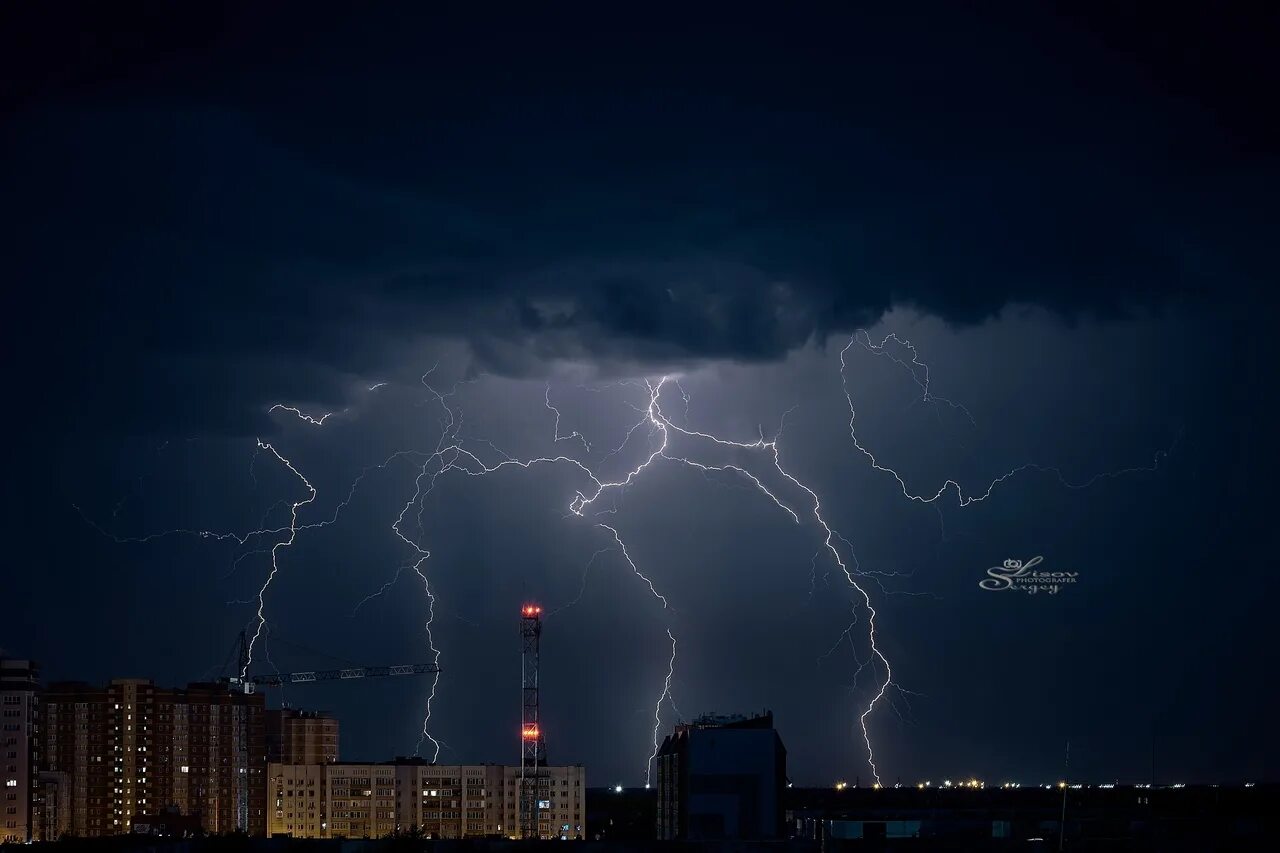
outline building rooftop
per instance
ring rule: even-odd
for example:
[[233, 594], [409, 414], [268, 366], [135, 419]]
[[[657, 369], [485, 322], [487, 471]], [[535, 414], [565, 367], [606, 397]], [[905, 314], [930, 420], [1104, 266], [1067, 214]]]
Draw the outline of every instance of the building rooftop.
[[704, 714], [687, 723], [679, 723], [674, 730], [678, 734], [692, 730], [705, 729], [773, 729], [773, 716], [771, 710], [765, 710], [757, 714], [729, 714], [723, 715], [712, 712]]

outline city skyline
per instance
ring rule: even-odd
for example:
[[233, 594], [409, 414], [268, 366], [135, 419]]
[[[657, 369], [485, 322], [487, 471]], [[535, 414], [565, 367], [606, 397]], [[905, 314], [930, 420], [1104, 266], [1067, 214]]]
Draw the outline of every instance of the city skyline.
[[[300, 707], [271, 708], [265, 702], [265, 696], [257, 695], [254, 700], [262, 702], [261, 721], [265, 729], [265, 765], [374, 767], [400, 765], [430, 767], [506, 767], [518, 778], [520, 766], [500, 761], [464, 764], [431, 761], [420, 756], [352, 756], [339, 752], [338, 739], [340, 720], [327, 711]], [[195, 682], [182, 687], [165, 687], [147, 679], [132, 677], [113, 678], [100, 686], [77, 680], [40, 682], [38, 661], [2, 657], [10, 687], [30, 684], [41, 699], [44, 707], [39, 713], [57, 725], [58, 708], [66, 702], [74, 705], [87, 699], [107, 706], [127, 693], [132, 697], [145, 690], [149, 702], [183, 700], [187, 695], [207, 701], [221, 696], [234, 702], [241, 689], [221, 678], [218, 682]], [[977, 789], [993, 788], [1110, 789], [1115, 787], [1180, 789], [1187, 787], [1218, 787], [1212, 783], [1158, 778], [1154, 750], [1148, 776], [1122, 779], [1083, 777], [1070, 774], [1069, 742], [1062, 772], [1048, 774], [1038, 780], [986, 779], [974, 774], [954, 771], [934, 774], [932, 778], [879, 784], [852, 773], [833, 780], [787, 780], [787, 787], [843, 790], [856, 788]], [[672, 730], [661, 729], [660, 755], [671, 737], [691, 728], [745, 725], [773, 720], [771, 710], [726, 714], [708, 713], [676, 721]], [[606, 778], [591, 787], [620, 792], [632, 787], [652, 788], [656, 786], [628, 786]], [[1235, 780], [1235, 787], [1251, 788], [1259, 784], [1258, 780]], [[29, 667], [36, 675], [34, 680], [12, 677]], [[58, 759], [45, 751], [45, 761]], [[118, 715], [122, 721], [129, 714], [126, 709]], [[133, 708], [127, 702], [115, 710]], [[1261, 785], [1276, 785], [1264, 778]], [[138, 758], [136, 745], [131, 751]]]
[[377, 760], [415, 756], [444, 765], [515, 764], [527, 736], [518, 619], [536, 606], [542, 629], [535, 740], [552, 765], [583, 763], [601, 785], [653, 785], [663, 733], [702, 713], [772, 710], [788, 749], [788, 772], [803, 784], [1099, 781], [1244, 782], [1273, 782], [1280, 746], [1270, 722], [1280, 697], [1268, 663], [1275, 577], [1267, 553], [1276, 476], [1274, 254], [1277, 134], [1259, 107], [1280, 81], [1249, 21], [1164, 10], [1151, 20], [1057, 9], [845, 11], [795, 25], [698, 15], [655, 29], [568, 16], [487, 21], [422, 10], [293, 13], [228, 6], [60, 16], [25, 10], [4, 60], [7, 279], [18, 283], [5, 337], [11, 375], [9, 561], [0, 583], [0, 648], [41, 663], [47, 682], [141, 677], [162, 686], [292, 672], [399, 666], [408, 676], [263, 686], [273, 704], [330, 711], [342, 724], [342, 754]]

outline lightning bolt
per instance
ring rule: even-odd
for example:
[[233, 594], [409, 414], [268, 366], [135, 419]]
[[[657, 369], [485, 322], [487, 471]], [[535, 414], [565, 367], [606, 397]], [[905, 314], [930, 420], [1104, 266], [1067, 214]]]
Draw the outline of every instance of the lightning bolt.
[[298, 509], [313, 502], [317, 496], [317, 491], [292, 463], [278, 452], [273, 445], [258, 439], [257, 443], [259, 448], [270, 452], [305, 485], [309, 493], [306, 499], [292, 503], [288, 538], [277, 542], [271, 549], [271, 568], [257, 596], [257, 624], [254, 632], [247, 644], [245, 664], [242, 668], [240, 675], [242, 679], [247, 677], [249, 667], [252, 663], [254, 646], [262, 632], [266, 622], [265, 613], [265, 596], [269, 587], [279, 570], [279, 549], [292, 546], [296, 539], [298, 531]]
[[[922, 389], [926, 400], [944, 401], [963, 410], [972, 422], [972, 417], [964, 407], [931, 394], [929, 389], [928, 368], [918, 360], [915, 347], [891, 334], [878, 345], [873, 343], [865, 330], [857, 330], [840, 353], [840, 373], [842, 387], [849, 411], [849, 434], [854, 446], [868, 461], [873, 469], [889, 475], [897, 482], [901, 494], [909, 500], [924, 504], [934, 503], [949, 491], [954, 491], [960, 508], [984, 501], [992, 495], [999, 486], [1021, 473], [1028, 471], [1053, 474], [1061, 485], [1072, 490], [1085, 489], [1100, 481], [1140, 472], [1152, 472], [1158, 469], [1162, 459], [1166, 459], [1180, 438], [1176, 437], [1168, 450], [1155, 451], [1151, 465], [1130, 467], [1118, 470], [1099, 473], [1080, 483], [1072, 483], [1058, 467], [1031, 463], [1026, 463], [1013, 468], [990, 481], [981, 492], [967, 493], [956, 479], [947, 478], [932, 495], [913, 492], [899, 472], [881, 463], [873, 453], [860, 442], [857, 436], [855, 406], [847, 375], [847, 352], [857, 342], [873, 353], [886, 355], [909, 369]], [[907, 347], [912, 354], [912, 363], [908, 364], [885, 352], [884, 347], [891, 339]], [[920, 381], [913, 367], [923, 368], [925, 378]]]
[[560, 435], [560, 429], [561, 413], [557, 407], [552, 404], [551, 399], [551, 384], [547, 383], [545, 390], [545, 407], [553, 413], [555, 417], [553, 442], [557, 442], [578, 439], [584, 446], [588, 454], [591, 452], [591, 446], [588, 440], [579, 432], [575, 430], [568, 435]]
[[595, 525], [610, 532], [618, 546], [624, 559], [632, 569], [635, 575], [645, 582], [653, 596], [661, 602], [664, 609], [669, 609], [669, 603], [667, 598], [657, 591], [651, 579], [644, 574], [635, 563], [616, 529], [608, 524], [599, 523]]
[[[928, 365], [920, 361], [917, 349], [912, 343], [891, 332], [884, 337], [879, 344], [873, 344], [867, 330], [857, 330], [852, 338], [870, 352], [878, 356], [887, 358], [907, 370], [922, 392], [921, 402], [941, 402], [963, 413], [972, 425], [976, 426], [976, 421], [968, 408], [947, 398], [936, 395], [931, 392], [930, 372]], [[907, 350], [911, 353], [911, 363], [904, 361], [885, 348], [891, 340]], [[865, 341], [858, 338], [859, 333], [864, 336]]]
[[[777, 433], [766, 440], [762, 429], [754, 441], [733, 440], [692, 428], [689, 419], [690, 397], [677, 376], [619, 382], [615, 386], [641, 387], [648, 393], [645, 405], [631, 405], [640, 417], [594, 468], [566, 453], [516, 459], [482, 438], [461, 439], [463, 417], [450, 401], [460, 388], [482, 377], [460, 381], [444, 392], [428, 382], [438, 364], [420, 378], [441, 412], [439, 437], [431, 451], [401, 450], [360, 472], [330, 517], [300, 525], [299, 512], [317, 499], [317, 490], [298, 469], [271, 444], [258, 439], [255, 452], [268, 451], [307, 488], [307, 497], [291, 502], [289, 524], [242, 534], [186, 529], [171, 530], [135, 538], [117, 537], [85, 517], [86, 522], [118, 542], [147, 542], [164, 536], [184, 534], [245, 544], [259, 537], [280, 536], [270, 547], [271, 567], [257, 594], [256, 626], [248, 645], [248, 662], [252, 663], [254, 646], [264, 631], [267, 592], [280, 569], [281, 551], [294, 545], [300, 532], [334, 524], [368, 473], [400, 459], [417, 458], [412, 490], [390, 525], [391, 533], [408, 549], [409, 558], [381, 588], [357, 602], [351, 614], [392, 588], [407, 567], [421, 580], [427, 601], [426, 640], [436, 671], [428, 694], [417, 751], [430, 742], [433, 762], [439, 758], [442, 743], [431, 731], [432, 710], [439, 694], [441, 653], [433, 632], [437, 601], [426, 567], [432, 552], [422, 543], [425, 501], [445, 474], [485, 477], [509, 468], [527, 470], [544, 465], [568, 467], [583, 478], [568, 499], [566, 518], [587, 519], [609, 535], [610, 545], [595, 552], [583, 572], [583, 589], [592, 564], [603, 552], [614, 549], [667, 614], [676, 610], [637, 562], [616, 525], [599, 519], [618, 512], [617, 503], [600, 509], [605, 495], [620, 495], [649, 469], [665, 461], [710, 474], [728, 474], [741, 479], [798, 525], [813, 523], [820, 542], [811, 565], [810, 596], [816, 588], [818, 557], [824, 553], [845, 578], [850, 594], [851, 620], [819, 663], [848, 641], [858, 664], [851, 689], [856, 691], [859, 677], [867, 670], [875, 676], [874, 690], [857, 712], [857, 725], [875, 783], [881, 780], [868, 722], [893, 687], [910, 710], [909, 692], [895, 683], [893, 670], [878, 641], [877, 609], [862, 581], [895, 576], [900, 573], [862, 571], [852, 545], [829, 523], [819, 494], [784, 466], [781, 443], [788, 412], [781, 417]], [[855, 448], [876, 470], [894, 477], [902, 494], [911, 501], [932, 504], [953, 490], [961, 507], [985, 500], [1007, 479], [1028, 470], [1054, 473], [1063, 485], [1075, 489], [1134, 471], [1154, 470], [1167, 451], [1157, 453], [1152, 466], [1098, 474], [1083, 483], [1071, 483], [1058, 468], [1026, 463], [992, 480], [981, 493], [967, 494], [956, 480], [948, 478], [933, 494], [912, 492], [898, 472], [883, 463], [857, 438], [856, 409], [848, 372], [848, 353], [855, 344], [904, 368], [920, 388], [923, 402], [941, 402], [975, 421], [966, 406], [934, 394], [928, 365], [921, 361], [914, 345], [892, 333], [876, 344], [864, 330], [858, 330], [840, 352], [839, 369], [841, 387], [849, 409], [849, 434]], [[665, 628], [671, 647], [666, 675], [654, 706], [653, 749], [644, 767], [647, 787], [658, 749], [663, 704], [668, 704], [678, 714], [671, 691], [679, 649], [674, 629]], [[642, 430], [649, 442], [638, 463], [610, 479], [600, 469], [624, 451]], [[590, 456], [593, 446], [579, 431], [560, 434], [561, 415], [547, 383], [543, 404], [554, 416], [551, 445], [577, 440]], [[678, 391], [683, 407], [682, 425], [677, 425], [662, 409], [662, 393], [670, 384]], [[285, 404], [275, 404], [269, 411], [283, 410], [312, 426], [322, 426], [334, 413], [313, 416]], [[742, 454], [747, 461], [715, 461], [697, 454], [699, 444], [707, 450]], [[860, 659], [854, 639], [854, 628], [864, 624], [869, 656]], [[487, 463], [467, 443], [486, 445], [499, 458]], [[909, 361], [888, 349], [890, 342], [910, 353]], [[412, 512], [419, 528], [416, 537], [406, 527]], [[676, 437], [690, 449], [678, 451], [671, 444]], [[784, 485], [781, 490], [765, 481], [777, 477]]]
[[298, 419], [315, 426], [322, 426], [328, 418], [332, 417], [336, 413], [332, 412], [327, 412], [317, 418], [317, 417], [302, 412], [299, 408], [280, 404], [275, 404], [267, 411], [270, 413], [278, 410], [293, 413]]
[[354, 618], [358, 612], [364, 605], [373, 600], [380, 597], [398, 582], [403, 573], [404, 569], [410, 567], [405, 565], [399, 566], [391, 579], [387, 581], [376, 591], [367, 595], [356, 604], [349, 615]]
[[583, 569], [582, 582], [577, 595], [574, 599], [548, 613], [546, 618], [550, 618], [561, 612], [574, 606], [581, 601], [586, 589], [588, 576], [592, 567], [596, 561], [602, 554], [618, 550], [618, 549], [610, 547], [604, 547], [596, 550], [591, 557]]
[[671, 697], [671, 683], [674, 673], [677, 649], [677, 641], [672, 631], [668, 629], [667, 634], [671, 642], [671, 655], [669, 661], [667, 674], [663, 686], [663, 691], [655, 704], [654, 713], [654, 722], [652, 742], [653, 750], [649, 759], [646, 763], [645, 784], [646, 789], [650, 788], [651, 782], [651, 770], [657, 758], [659, 747], [659, 733], [661, 725], [661, 707], [664, 701], [669, 701], [675, 710], [674, 701]]
[[[421, 507], [441, 476], [454, 470], [469, 476], [486, 476], [511, 466], [526, 469], [541, 465], [568, 465], [581, 473], [589, 484], [575, 491], [567, 506], [570, 515], [578, 517], [616, 513], [615, 509], [595, 510], [597, 502], [608, 493], [622, 491], [661, 459], [709, 472], [730, 472], [744, 478], [799, 525], [801, 516], [763, 483], [760, 477], [740, 465], [703, 463], [685, 456], [667, 453], [672, 432], [725, 447], [769, 452], [775, 469], [814, 500], [813, 514], [825, 530], [825, 545], [852, 582], [853, 577], [834, 545], [836, 535], [823, 518], [816, 494], [781, 467], [776, 441], [737, 442], [674, 425], [661, 410], [660, 397], [671, 376], [642, 382], [649, 395], [646, 407], [636, 409], [643, 415], [605, 459], [620, 453], [643, 426], [661, 437], [656, 447], [652, 447], [640, 462], [615, 479], [604, 479], [574, 457], [562, 455], [517, 459], [497, 451], [503, 459], [488, 465], [474, 452], [464, 447], [458, 437], [462, 421], [448, 401], [462, 383], [447, 392], [437, 391], [427, 380], [435, 366], [421, 380], [443, 411], [440, 437], [432, 452], [398, 451], [378, 465], [363, 469], [329, 519], [299, 525], [299, 510], [317, 499], [316, 489], [272, 444], [258, 440], [257, 449], [270, 452], [308, 488], [308, 498], [291, 503], [289, 527], [262, 529], [243, 534], [178, 529], [128, 540], [108, 534], [118, 541], [145, 542], [163, 536], [187, 533], [207, 538], [229, 538], [242, 545], [253, 538], [281, 532], [288, 535], [271, 546], [271, 568], [257, 595], [256, 627], [249, 643], [248, 661], [252, 664], [253, 650], [263, 631], [267, 593], [280, 568], [280, 550], [293, 545], [300, 531], [332, 525], [353, 498], [357, 488], [371, 468], [383, 468], [400, 457], [425, 456], [415, 475], [413, 492], [391, 525], [392, 533], [412, 551], [409, 567], [422, 581], [428, 601], [428, 617], [424, 626], [433, 663], [438, 666], [442, 655], [432, 635], [436, 599], [424, 567], [432, 553], [404, 530], [404, 521], [415, 505], [419, 507], [418, 522], [421, 530]], [[616, 526], [597, 521], [596, 526], [608, 533], [634, 575], [642, 581], [664, 610], [672, 610], [668, 599], [638, 565]], [[662, 703], [675, 707], [670, 688], [676, 664], [677, 641], [672, 628], [666, 630], [673, 647], [667, 674], [654, 706], [656, 726], [660, 727]], [[434, 761], [439, 755], [441, 742], [429, 731], [432, 709], [438, 693], [440, 674], [436, 672], [428, 695], [418, 750], [426, 740], [432, 744]], [[308, 424], [320, 427], [330, 414], [316, 418], [279, 403], [271, 408], [289, 411]], [[549, 385], [543, 404], [557, 414], [553, 443], [576, 437], [558, 434], [558, 409], [551, 403]], [[403, 567], [382, 588], [358, 602], [352, 612], [385, 592], [398, 578]], [[652, 754], [646, 764], [646, 783], [651, 782]], [[689, 395], [679, 386], [686, 409]], [[575, 436], [589, 449], [586, 438]]]

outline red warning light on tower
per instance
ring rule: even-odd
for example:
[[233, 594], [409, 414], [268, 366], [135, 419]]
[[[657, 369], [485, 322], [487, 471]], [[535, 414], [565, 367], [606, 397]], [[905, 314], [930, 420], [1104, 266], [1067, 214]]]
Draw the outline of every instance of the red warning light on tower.
[[545, 746], [540, 726], [539, 701], [539, 646], [542, 627], [541, 617], [542, 607], [536, 603], [526, 601], [521, 608], [521, 672], [522, 694], [520, 788], [519, 810], [521, 838], [536, 839], [542, 836], [539, 811], [543, 801], [539, 797], [544, 795], [539, 786], [540, 778], [539, 768], [545, 765]]

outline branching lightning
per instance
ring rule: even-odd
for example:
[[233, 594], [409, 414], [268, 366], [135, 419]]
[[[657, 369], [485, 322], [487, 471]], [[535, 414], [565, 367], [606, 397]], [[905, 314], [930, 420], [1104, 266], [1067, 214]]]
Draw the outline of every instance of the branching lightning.
[[317, 491], [307, 479], [284, 457], [270, 444], [257, 439], [259, 448], [269, 451], [305, 485], [309, 493], [305, 500], [294, 502], [291, 508], [291, 518], [288, 538], [276, 543], [271, 549], [271, 569], [258, 593], [257, 626], [247, 645], [245, 663], [240, 673], [241, 678], [247, 677], [249, 667], [252, 663], [254, 646], [265, 625], [265, 597], [267, 590], [279, 569], [279, 549], [290, 547], [295, 542], [298, 530], [298, 511], [300, 507], [310, 504], [317, 496]]
[[282, 404], [275, 404], [267, 411], [274, 412], [278, 410], [293, 413], [298, 419], [315, 426], [322, 426], [328, 418], [332, 417], [336, 413], [332, 412], [327, 412], [317, 418], [317, 417], [302, 412], [299, 408]]
[[[912, 492], [901, 474], [894, 469], [881, 464], [873, 453], [859, 442], [855, 428], [856, 415], [855, 406], [847, 375], [847, 352], [857, 342], [875, 354], [883, 354], [907, 368], [923, 391], [924, 399], [944, 402], [963, 411], [972, 422], [972, 417], [965, 407], [930, 393], [928, 367], [919, 361], [914, 346], [892, 334], [878, 344], [873, 344], [866, 330], [857, 330], [840, 353], [840, 371], [842, 386], [849, 410], [849, 434], [854, 446], [869, 462], [874, 469], [890, 475], [896, 480], [903, 496], [912, 501], [927, 504], [935, 502], [949, 491], [954, 491], [960, 507], [984, 501], [1002, 484], [1019, 474], [1028, 471], [1053, 474], [1062, 486], [1074, 490], [1085, 489], [1102, 480], [1115, 478], [1133, 473], [1155, 471], [1173, 449], [1161, 450], [1154, 454], [1152, 464], [1099, 473], [1080, 483], [1070, 482], [1059, 467], [1028, 463], [1013, 468], [990, 481], [980, 493], [966, 493], [958, 481], [948, 477], [932, 495]], [[884, 351], [884, 347], [891, 339], [909, 349], [913, 361], [909, 364]], [[923, 368], [924, 380], [920, 379], [915, 368]]]
[[577, 439], [583, 444], [587, 452], [591, 453], [591, 446], [589, 442], [581, 433], [576, 430], [567, 435], [560, 435], [560, 429], [561, 413], [557, 407], [552, 404], [551, 399], [551, 384], [547, 383], [545, 390], [545, 407], [553, 413], [555, 417], [553, 442], [558, 442]]
[[[606, 524], [601, 517], [619, 513], [617, 504], [600, 509], [606, 494], [621, 494], [650, 468], [667, 461], [709, 474], [727, 474], [742, 479], [798, 525], [813, 524], [820, 542], [811, 562], [809, 596], [816, 592], [818, 557], [844, 575], [850, 595], [851, 620], [819, 663], [847, 642], [858, 665], [851, 691], [866, 670], [874, 674], [874, 688], [857, 712], [857, 724], [872, 775], [878, 784], [881, 779], [868, 720], [894, 687], [910, 712], [909, 692], [896, 685], [891, 665], [878, 643], [877, 609], [862, 582], [869, 580], [889, 595], [878, 579], [902, 574], [861, 570], [852, 545], [831, 525], [817, 491], [783, 466], [781, 443], [787, 415], [783, 414], [774, 437], [739, 442], [692, 428], [689, 417], [690, 396], [677, 375], [616, 383], [646, 389], [647, 404], [633, 406], [639, 417], [618, 443], [593, 466], [554, 448], [576, 441], [590, 457], [593, 445], [577, 430], [561, 434], [561, 412], [552, 400], [552, 384], [545, 385], [544, 405], [554, 416], [551, 443], [553, 455], [519, 459], [481, 438], [462, 439], [463, 416], [451, 401], [460, 386], [479, 379], [464, 380], [440, 392], [428, 382], [436, 366], [420, 378], [441, 414], [439, 437], [431, 451], [400, 450], [361, 471], [329, 517], [302, 525], [299, 512], [317, 500], [317, 490], [291, 461], [270, 444], [258, 438], [254, 452], [268, 451], [306, 487], [307, 497], [292, 501], [288, 526], [266, 526], [244, 534], [187, 529], [171, 530], [135, 538], [121, 538], [86, 520], [116, 542], [148, 542], [166, 536], [183, 534], [243, 544], [275, 536], [273, 544], [237, 556], [231, 571], [250, 553], [270, 553], [270, 568], [256, 596], [256, 624], [247, 645], [247, 663], [239, 675], [247, 677], [255, 646], [267, 628], [266, 598], [280, 567], [281, 553], [295, 543], [300, 532], [335, 524], [368, 473], [402, 459], [415, 459], [412, 489], [389, 526], [392, 533], [408, 551], [408, 558], [382, 586], [353, 605], [352, 615], [395, 585], [409, 568], [422, 582], [428, 608], [424, 629], [432, 661], [437, 667], [428, 693], [417, 751], [430, 742], [433, 762], [439, 759], [442, 743], [431, 731], [432, 710], [440, 687], [442, 654], [435, 641], [436, 595], [425, 568], [432, 552], [423, 542], [423, 515], [428, 497], [445, 474], [484, 477], [509, 468], [526, 470], [545, 465], [570, 468], [582, 481], [568, 497], [566, 518], [588, 519], [609, 538], [586, 565], [579, 595], [551, 615], [580, 601], [593, 562], [606, 551], [616, 551], [669, 617], [677, 610], [638, 564], [615, 522]], [[908, 371], [927, 402], [941, 402], [975, 422], [967, 407], [933, 393], [929, 369], [910, 342], [891, 334], [875, 344], [867, 333], [859, 329], [839, 353], [840, 382], [849, 411], [849, 431], [854, 447], [874, 469], [894, 477], [904, 498], [929, 505], [953, 490], [961, 507], [986, 500], [1004, 481], [1026, 470], [1054, 473], [1063, 485], [1078, 490], [1101, 480], [1135, 471], [1153, 470], [1167, 452], [1157, 453], [1153, 466], [1099, 474], [1084, 483], [1070, 483], [1056, 467], [1025, 464], [994, 478], [981, 493], [968, 494], [950, 477], [932, 494], [913, 492], [898, 472], [884, 464], [860, 442], [855, 429], [856, 411], [848, 373], [848, 353], [855, 343], [877, 356], [887, 358]], [[653, 709], [652, 751], [645, 765], [645, 786], [649, 786], [658, 748], [664, 702], [678, 714], [672, 694], [677, 654], [677, 636], [669, 624], [665, 630], [672, 645], [666, 675]], [[638, 463], [609, 479], [602, 468], [629, 447], [639, 431], [649, 442]], [[684, 409], [680, 426], [663, 411], [663, 391], [673, 385]], [[312, 416], [292, 406], [274, 404], [269, 411], [286, 411], [308, 425], [321, 427], [334, 413]], [[862, 624], [869, 655], [861, 658], [853, 634]], [[891, 342], [911, 353], [909, 362], [887, 348]], [[707, 454], [734, 454], [734, 462]], [[368, 387], [371, 392], [387, 384], [380, 381]], [[409, 529], [416, 520], [417, 534]]]
[[667, 598], [657, 591], [651, 579], [646, 576], [638, 567], [630, 555], [625, 544], [620, 537], [617, 530], [608, 524], [599, 523], [595, 525], [610, 532], [619, 547], [622, 555], [637, 577], [644, 581], [655, 598], [661, 602], [664, 609], [669, 609], [669, 604]]

